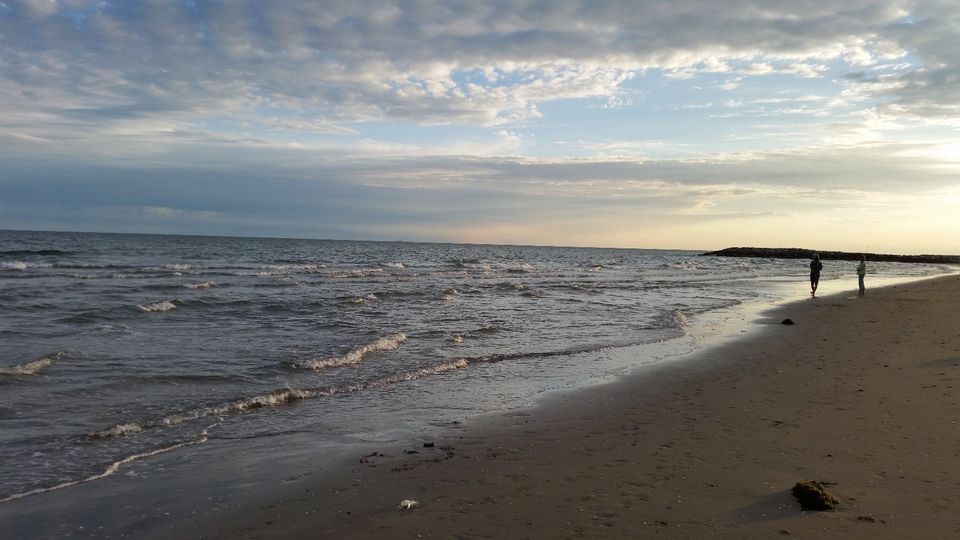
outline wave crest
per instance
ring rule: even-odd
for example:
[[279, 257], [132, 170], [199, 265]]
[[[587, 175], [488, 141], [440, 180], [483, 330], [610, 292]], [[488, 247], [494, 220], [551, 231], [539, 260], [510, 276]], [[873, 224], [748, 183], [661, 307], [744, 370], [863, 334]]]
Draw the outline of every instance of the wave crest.
[[318, 391], [285, 388], [280, 390], [235, 401], [209, 408], [195, 410], [185, 414], [168, 416], [162, 420], [162, 425], [171, 426], [213, 415], [222, 416], [252, 410], [286, 405], [299, 400], [308, 399], [319, 395]]
[[177, 308], [177, 305], [172, 301], [164, 301], [156, 303], [145, 305], [137, 305], [138, 308], [145, 312], [163, 312], [172, 310]]
[[12, 366], [4, 367], [0, 367], [0, 375], [17, 376], [23, 376], [34, 375], [54, 362], [62, 358], [64, 352], [58, 352], [51, 355], [35, 360]]
[[16, 261], [0, 261], [0, 270], [4, 270], [25, 271], [31, 268], [50, 268], [54, 265], [47, 263], [38, 263], [15, 260]]
[[380, 338], [373, 342], [353, 350], [341, 356], [337, 356], [321, 360], [313, 360], [301, 363], [299, 367], [316, 370], [355, 364], [360, 362], [365, 355], [374, 352], [393, 350], [397, 348], [406, 341], [407, 337], [404, 333], [396, 333], [388, 336]]
[[[285, 388], [241, 399], [168, 416], [156, 423], [124, 423], [102, 431], [86, 434], [92, 438], [110, 438], [131, 435], [149, 429], [174, 426], [212, 416], [219, 416], [222, 422], [224, 417], [247, 411], [284, 406], [302, 400], [323, 397], [331, 397], [384, 387], [398, 383], [411, 381], [468, 367], [473, 361], [463, 358], [448, 362], [442, 363], [414, 370], [402, 372], [370, 381], [343, 386], [308, 389]], [[490, 362], [489, 358], [480, 360]]]
[[129, 423], [119, 424], [111, 428], [97, 432], [89, 433], [88, 436], [93, 439], [103, 439], [119, 437], [137, 433], [143, 430], [143, 426], [135, 422], [131, 422]]
[[461, 358], [451, 362], [439, 364], [432, 366], [412, 371], [404, 372], [377, 380], [364, 386], [367, 388], [373, 388], [397, 383], [401, 382], [414, 380], [429, 376], [440, 374], [459, 369], [465, 368], [470, 364], [466, 359]]

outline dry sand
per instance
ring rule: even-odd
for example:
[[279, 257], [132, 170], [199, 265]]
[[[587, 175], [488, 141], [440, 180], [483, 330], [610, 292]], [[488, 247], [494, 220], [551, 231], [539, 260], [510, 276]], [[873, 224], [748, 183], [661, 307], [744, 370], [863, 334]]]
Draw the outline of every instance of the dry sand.
[[[954, 276], [871, 291], [861, 299], [850, 293], [798, 302], [770, 312], [751, 336], [703, 351], [690, 358], [645, 369], [620, 382], [549, 397], [535, 408], [468, 423], [428, 447], [386, 450], [338, 476], [298, 487], [288, 495], [213, 524], [189, 525], [189, 536], [265, 538], [649, 538], [960, 538], [960, 318], [960, 277]], [[789, 493], [793, 484], [802, 479], [821, 480], [842, 501], [837, 511], [803, 512]], [[410, 511], [394, 508], [405, 498], [420, 502]], [[787, 316], [797, 324], [790, 326], [779, 324]]]

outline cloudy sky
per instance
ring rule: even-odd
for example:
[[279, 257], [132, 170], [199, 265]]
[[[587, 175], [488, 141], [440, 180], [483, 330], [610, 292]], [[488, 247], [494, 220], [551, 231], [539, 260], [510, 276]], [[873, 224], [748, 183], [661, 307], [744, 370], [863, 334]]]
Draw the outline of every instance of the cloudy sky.
[[181, 1], [0, 0], [0, 228], [703, 249], [737, 245], [783, 246], [913, 253], [960, 253], [960, 3], [955, 0], [771, 0], [362, 1]]

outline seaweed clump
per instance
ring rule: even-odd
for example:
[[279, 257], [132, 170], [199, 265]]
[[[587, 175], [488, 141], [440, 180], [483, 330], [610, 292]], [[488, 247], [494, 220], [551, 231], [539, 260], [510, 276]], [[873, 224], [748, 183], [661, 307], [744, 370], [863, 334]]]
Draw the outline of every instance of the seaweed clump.
[[825, 489], [822, 483], [815, 481], [807, 481], [799, 481], [792, 489], [792, 493], [800, 504], [803, 510], [811, 510], [815, 511], [832, 510], [839, 504], [839, 500]]

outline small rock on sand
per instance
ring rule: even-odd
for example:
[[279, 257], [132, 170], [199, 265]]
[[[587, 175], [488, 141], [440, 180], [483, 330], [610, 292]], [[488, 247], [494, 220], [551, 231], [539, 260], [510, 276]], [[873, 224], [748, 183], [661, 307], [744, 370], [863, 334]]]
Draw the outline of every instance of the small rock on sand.
[[830, 510], [839, 504], [839, 500], [831, 494], [827, 492], [821, 482], [811, 481], [800, 481], [792, 489], [792, 493], [801, 505], [802, 509], [815, 511]]

